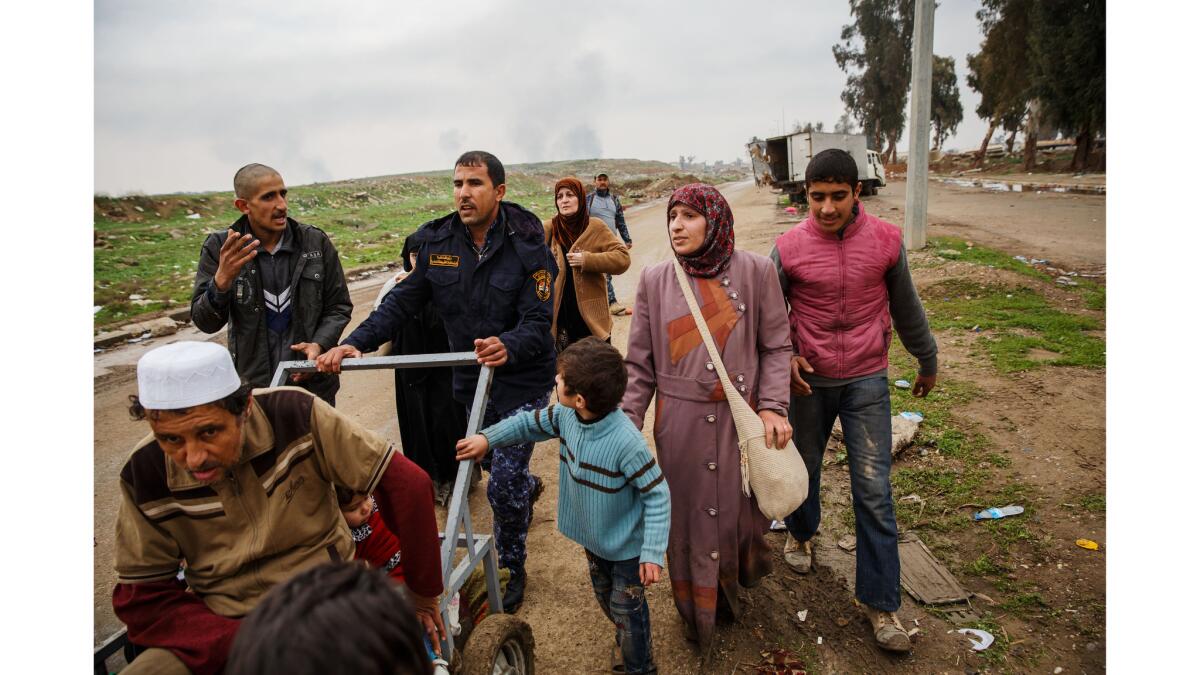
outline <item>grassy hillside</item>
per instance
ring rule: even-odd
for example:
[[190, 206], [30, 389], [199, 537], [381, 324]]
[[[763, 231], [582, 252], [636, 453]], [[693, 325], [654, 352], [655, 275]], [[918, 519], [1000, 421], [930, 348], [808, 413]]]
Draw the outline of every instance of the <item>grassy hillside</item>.
[[[101, 308], [93, 318], [97, 329], [188, 305], [200, 247], [207, 234], [227, 227], [239, 217], [231, 192], [94, 198], [94, 304]], [[396, 261], [404, 237], [421, 224], [453, 210], [449, 170], [306, 185], [289, 185], [290, 216], [325, 230], [337, 248], [346, 272]], [[507, 199], [520, 203], [544, 218], [554, 213], [552, 187], [557, 178], [574, 174], [590, 185], [590, 177], [603, 170], [609, 174], [626, 204], [657, 196], [679, 184], [696, 180], [697, 176], [679, 173], [677, 168], [661, 162], [615, 159], [538, 163], [506, 167]], [[715, 182], [740, 178], [740, 174], [703, 175], [702, 179]]]

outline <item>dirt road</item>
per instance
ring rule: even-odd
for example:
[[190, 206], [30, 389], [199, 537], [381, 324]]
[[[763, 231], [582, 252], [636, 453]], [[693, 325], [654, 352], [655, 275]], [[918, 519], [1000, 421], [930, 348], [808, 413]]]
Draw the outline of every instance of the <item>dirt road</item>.
[[[958, 635], [946, 635], [952, 626], [905, 596], [901, 616], [910, 627], [916, 619], [922, 628], [912, 656], [888, 657], [873, 648], [853, 600], [853, 558], [834, 547], [840, 525], [829, 515], [817, 540], [817, 572], [804, 579], [782, 566], [782, 535], [769, 535], [777, 550], [776, 572], [746, 595], [747, 614], [737, 623], [720, 627], [713, 654], [706, 663], [683, 638], [667, 581], [648, 590], [658, 665], [664, 673], [727, 672], [758, 663], [761, 651], [781, 646], [800, 652], [815, 670], [834, 672], [958, 672], [979, 662]], [[961, 414], [983, 428], [1002, 453], [1012, 457], [1009, 478], [1066, 495], [1072, 486], [1104, 483], [1104, 372], [1052, 367], [1013, 379], [1000, 377], [971, 357], [972, 337], [939, 334], [945, 374], [978, 382], [986, 395], [967, 406]], [[531, 468], [548, 482], [529, 535], [529, 584], [522, 616], [531, 624], [537, 643], [538, 668], [546, 672], [604, 672], [612, 630], [594, 604], [582, 551], [554, 529], [558, 461], [551, 443], [536, 448]], [[1099, 268], [1104, 266], [1104, 197], [1050, 194], [991, 194], [981, 190], [934, 184], [930, 199], [930, 236], [956, 235], [1009, 252], [1048, 258], [1063, 266]], [[1103, 557], [1076, 564], [1077, 553], [1056, 543], [1029, 570], [1013, 569], [1012, 578], [1030, 573], [1046, 604], [1100, 612], [1087, 626], [1041, 625], [1026, 615], [1000, 615], [1014, 643], [1033, 641], [1041, 666], [1068, 665], [1091, 671], [1103, 669]], [[98, 364], [95, 385], [95, 635], [97, 642], [119, 627], [110, 610], [112, 537], [116, 500], [116, 476], [128, 451], [145, 432], [144, 424], [130, 422], [124, 412], [125, 397], [134, 390], [134, 352], [118, 350]], [[776, 236], [797, 220], [778, 207], [777, 196], [748, 182], [722, 187], [735, 213], [738, 247], [765, 254]], [[400, 442], [394, 418], [391, 374], [369, 371], [345, 376], [337, 406], [368, 427]], [[621, 301], [632, 303], [639, 270], [668, 256], [664, 204], [660, 200], [627, 210], [627, 222], [634, 240], [632, 268], [613, 282]], [[903, 221], [904, 183], [899, 181], [865, 202], [868, 210], [894, 222]], [[1104, 515], [1084, 521], [1064, 507], [1062, 530], [1050, 532], [1061, 540], [1085, 529], [1094, 540], [1103, 541]], [[848, 504], [848, 481], [840, 471], [827, 473], [825, 502]], [[377, 288], [366, 283], [353, 290], [353, 327], [366, 316]], [[482, 489], [472, 495], [472, 512], [481, 528], [490, 525], [490, 513]], [[950, 549], [952, 570], [987, 542], [964, 540], [961, 553]], [[627, 341], [629, 317], [615, 320], [613, 343], [623, 349]], [[1038, 523], [1053, 523], [1062, 500], [1048, 499]], [[990, 582], [968, 578], [963, 585], [992, 597], [998, 593]], [[917, 269], [918, 287], [925, 288], [935, 277]], [[806, 623], [797, 622], [795, 612], [811, 609]], [[196, 338], [188, 332], [153, 342]], [[912, 257], [916, 269], [930, 254], [919, 253]]]

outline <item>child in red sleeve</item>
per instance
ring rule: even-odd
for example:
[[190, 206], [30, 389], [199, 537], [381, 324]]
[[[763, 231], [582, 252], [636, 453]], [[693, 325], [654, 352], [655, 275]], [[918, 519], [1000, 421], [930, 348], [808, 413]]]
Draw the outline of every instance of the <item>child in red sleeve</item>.
[[372, 495], [353, 492], [337, 485], [336, 491], [340, 509], [349, 527], [356, 546], [356, 559], [366, 561], [372, 567], [383, 569], [396, 583], [403, 583], [404, 579], [399, 541], [393, 533], [387, 528]]

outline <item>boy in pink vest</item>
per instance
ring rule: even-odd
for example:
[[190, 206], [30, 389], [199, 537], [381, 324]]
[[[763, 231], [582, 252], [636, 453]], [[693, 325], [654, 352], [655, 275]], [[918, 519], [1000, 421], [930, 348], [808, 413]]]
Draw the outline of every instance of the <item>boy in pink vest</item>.
[[810, 217], [779, 237], [771, 252], [788, 305], [792, 344], [790, 422], [810, 476], [809, 497], [785, 522], [789, 531], [784, 560], [798, 573], [808, 573], [812, 564], [811, 540], [820, 525], [820, 474], [822, 457], [835, 419], [840, 418], [848, 453], [856, 528], [856, 595], [870, 620], [877, 645], [891, 651], [909, 651], [912, 643], [895, 614], [900, 605], [900, 577], [897, 532], [890, 480], [891, 416], [888, 378], [888, 352], [894, 325], [905, 348], [919, 360], [919, 374], [911, 393], [922, 398], [936, 385], [937, 347], [908, 269], [900, 228], [868, 214], [858, 198], [861, 189], [855, 160], [844, 150], [830, 149], [813, 156], [805, 172]]

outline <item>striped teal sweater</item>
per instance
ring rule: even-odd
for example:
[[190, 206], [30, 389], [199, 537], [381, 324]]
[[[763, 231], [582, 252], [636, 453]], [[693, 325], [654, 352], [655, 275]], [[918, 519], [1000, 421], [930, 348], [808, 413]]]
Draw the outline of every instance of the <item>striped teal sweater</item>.
[[663, 565], [670, 523], [670, 496], [667, 484], [641, 433], [620, 409], [592, 422], [583, 422], [572, 409], [556, 404], [541, 410], [524, 412], [505, 419], [482, 431], [492, 447], [503, 447], [525, 442], [560, 438], [560, 458], [558, 528], [566, 536], [601, 558], [617, 561], [639, 558], [641, 562]]

